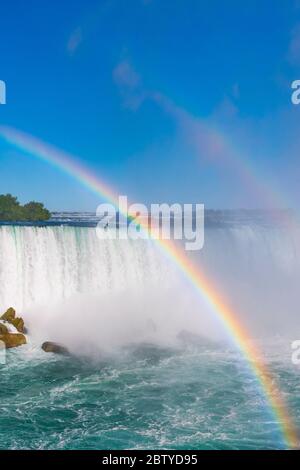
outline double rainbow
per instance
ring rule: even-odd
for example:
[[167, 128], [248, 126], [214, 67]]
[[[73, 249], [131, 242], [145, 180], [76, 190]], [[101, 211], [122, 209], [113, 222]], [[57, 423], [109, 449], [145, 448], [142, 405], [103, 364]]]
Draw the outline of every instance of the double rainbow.
[[[212, 283], [198, 265], [194, 264], [182, 249], [170, 241], [161, 239], [156, 241], [163, 251], [179, 268], [184, 275], [206, 301], [229, 334], [237, 347], [243, 354], [249, 366], [269, 404], [272, 414], [277, 422], [282, 435], [284, 446], [288, 448], [299, 448], [299, 441], [297, 431], [278, 388], [265, 365], [260, 352], [250, 339], [249, 335], [239, 320], [237, 313], [232, 310], [228, 303], [220, 295]], [[97, 195], [111, 202], [114, 206], [118, 206], [118, 197], [112, 189], [89, 171], [85, 166], [72, 156], [29, 135], [12, 128], [0, 126], [0, 136], [9, 143], [25, 152], [50, 164], [69, 175]], [[144, 230], [148, 230], [148, 226], [144, 226]]]

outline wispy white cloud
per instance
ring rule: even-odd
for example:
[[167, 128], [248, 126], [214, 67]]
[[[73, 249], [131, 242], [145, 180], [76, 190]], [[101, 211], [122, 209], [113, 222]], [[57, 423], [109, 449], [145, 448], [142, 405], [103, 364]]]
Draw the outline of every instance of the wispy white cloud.
[[239, 99], [240, 97], [240, 88], [238, 83], [235, 83], [232, 88], [232, 95], [235, 99]]
[[146, 93], [143, 87], [142, 83], [141, 78], [134, 68], [128, 60], [123, 60], [117, 64], [113, 71], [113, 79], [119, 90], [123, 100], [123, 105], [128, 108], [132, 110], [137, 110], [141, 105], [146, 97]]
[[132, 89], [137, 87], [140, 83], [140, 77], [129, 62], [128, 60], [124, 60], [117, 65], [113, 71], [113, 77], [117, 85], [123, 87], [127, 87]]
[[222, 119], [230, 118], [232, 114], [232, 110], [228, 103], [218, 110], [209, 118], [202, 118], [194, 115], [181, 106], [179, 106], [163, 94], [155, 92], [150, 95], [153, 100], [173, 119], [177, 126], [178, 131], [187, 144], [194, 152], [197, 159], [203, 163], [207, 162], [216, 163], [223, 165], [228, 164], [232, 154], [232, 150], [228, 143], [222, 134], [217, 128], [216, 123]]
[[82, 29], [81, 27], [77, 27], [72, 33], [68, 39], [67, 44], [67, 50], [70, 55], [74, 54], [80, 45], [83, 39]]
[[[212, 127], [209, 119], [200, 118], [193, 115], [182, 107], [178, 105], [165, 95], [158, 91], [148, 90], [144, 87], [140, 76], [128, 60], [119, 62], [113, 71], [113, 78], [119, 90], [123, 100], [123, 105], [128, 108], [135, 111], [142, 105], [145, 100], [150, 100], [155, 103], [166, 114], [172, 118], [177, 127], [177, 131], [181, 138], [185, 140], [188, 146], [192, 148], [203, 161], [221, 161], [225, 160], [227, 154], [225, 145], [221, 138], [216, 138], [216, 133]], [[228, 99], [224, 99], [224, 101], [216, 113], [221, 117], [227, 118], [236, 114], [237, 110], [236, 106]]]
[[79, 24], [71, 33], [67, 39], [66, 48], [67, 52], [71, 55], [74, 55], [80, 46], [99, 25], [103, 20], [106, 13], [110, 11], [111, 6], [113, 6], [115, 2], [112, 0], [103, 0], [100, 2], [96, 2], [96, 5], [92, 8], [87, 8], [86, 12], [87, 13], [83, 15]]
[[300, 23], [296, 24], [298, 25], [295, 25], [291, 32], [291, 37], [288, 50], [288, 54], [287, 57], [289, 62], [293, 65], [300, 65]]
[[[105, 16], [113, 11], [118, 8], [118, 3], [114, 0], [103, 0], [92, 9], [84, 16], [80, 25], [73, 30], [67, 39], [66, 50], [71, 55], [75, 54], [78, 49], [84, 40], [86, 40], [93, 31], [98, 28], [101, 23], [101, 21], [105, 20]], [[146, 7], [153, 3], [153, 0], [139, 0], [141, 8]]]

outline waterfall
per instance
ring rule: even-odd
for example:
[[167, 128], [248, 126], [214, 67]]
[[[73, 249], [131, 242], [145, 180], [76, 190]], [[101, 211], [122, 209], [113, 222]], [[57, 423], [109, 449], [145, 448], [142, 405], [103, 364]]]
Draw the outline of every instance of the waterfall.
[[[150, 329], [163, 318], [164, 331], [170, 331], [177, 321], [177, 332], [190, 326], [191, 331], [215, 333], [220, 326], [207, 302], [196, 293], [180, 273], [179, 269], [160, 252], [156, 243], [148, 240], [99, 240], [93, 227], [50, 226], [46, 227], [0, 226], [0, 311], [12, 306], [22, 314], [30, 313], [38, 306], [39, 318], [47, 315], [47, 329], [51, 330], [48, 319], [66, 310], [79, 311], [78, 316], [82, 319], [82, 310], [86, 310], [87, 298], [96, 299], [88, 310], [96, 312], [103, 317], [111, 315], [112, 325], [121, 319], [112, 316], [115, 309], [129, 328], [144, 320], [143, 327]], [[298, 306], [299, 299], [300, 259], [299, 228], [292, 229], [245, 224], [228, 227], [207, 227], [205, 234], [205, 245], [201, 251], [192, 254], [195, 261], [214, 283], [215, 288], [228, 298], [233, 309], [247, 327], [256, 334], [280, 334], [300, 327]], [[71, 299], [73, 303], [59, 308]], [[135, 293], [138, 297], [132, 300], [131, 293]], [[32, 318], [36, 318], [38, 314], [32, 313]]]
[[153, 243], [141, 240], [134, 241], [128, 240], [98, 240], [95, 228], [61, 226], [55, 227], [39, 227], [1, 226], [0, 231], [0, 310], [12, 305], [21, 311], [35, 304], [41, 305], [46, 302], [68, 298], [77, 293], [92, 294], [102, 294], [110, 291], [117, 292], [127, 288], [141, 289], [145, 283], [152, 282], [161, 286], [170, 280], [172, 270], [158, 252]]

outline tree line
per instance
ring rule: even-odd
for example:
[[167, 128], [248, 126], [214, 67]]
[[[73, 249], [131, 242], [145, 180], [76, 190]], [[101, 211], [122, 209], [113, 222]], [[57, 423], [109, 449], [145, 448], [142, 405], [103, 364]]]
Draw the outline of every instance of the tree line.
[[0, 221], [46, 221], [51, 217], [51, 213], [46, 209], [42, 203], [33, 201], [26, 203], [28, 204], [21, 205], [16, 197], [15, 197], [10, 194], [2, 194], [0, 197]]

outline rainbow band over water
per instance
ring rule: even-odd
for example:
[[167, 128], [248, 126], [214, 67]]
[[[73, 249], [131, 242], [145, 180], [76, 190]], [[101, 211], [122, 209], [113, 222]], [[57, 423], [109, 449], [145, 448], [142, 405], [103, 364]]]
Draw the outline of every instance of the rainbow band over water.
[[[257, 380], [263, 393], [266, 397], [273, 415], [278, 423], [282, 435], [284, 446], [288, 448], [299, 448], [299, 442], [298, 433], [279, 390], [265, 365], [260, 352], [250, 339], [249, 335], [228, 303], [219, 294], [213, 284], [201, 269], [192, 262], [185, 252], [171, 241], [159, 239], [157, 243], [165, 254], [177, 265], [185, 276], [206, 301], [229, 334], [235, 344], [245, 357], [251, 371]], [[25, 152], [54, 166], [75, 179], [89, 190], [112, 203], [116, 208], [118, 204], [118, 196], [109, 186], [100, 180], [72, 156], [29, 135], [12, 128], [0, 126], [0, 136], [9, 143]], [[138, 222], [148, 231], [148, 225], [143, 226], [142, 222]]]

